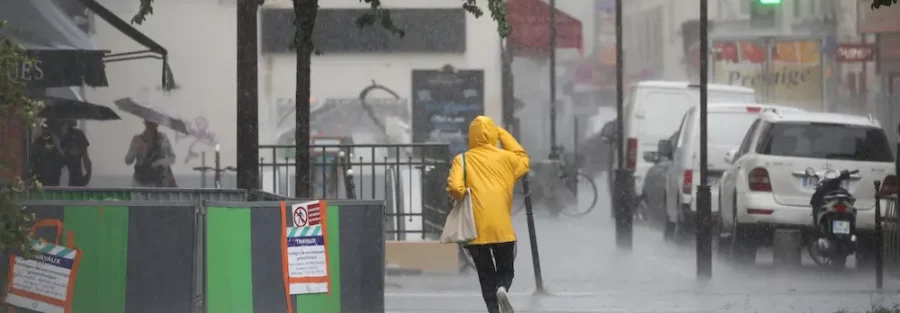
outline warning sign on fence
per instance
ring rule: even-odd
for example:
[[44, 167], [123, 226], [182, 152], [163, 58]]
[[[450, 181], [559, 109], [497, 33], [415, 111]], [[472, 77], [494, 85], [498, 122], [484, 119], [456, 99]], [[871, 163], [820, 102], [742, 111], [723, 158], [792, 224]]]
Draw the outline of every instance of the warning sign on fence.
[[[33, 255], [29, 258], [25, 258], [20, 255], [10, 255], [10, 277], [5, 302], [11, 305], [39, 312], [52, 313], [70, 313], [75, 278], [82, 252], [78, 249], [45, 242], [32, 241]], [[57, 220], [45, 220], [38, 223], [36, 227], [52, 224], [62, 230], [62, 223]]]
[[294, 227], [302, 227], [314, 225], [319, 225], [321, 222], [321, 215], [322, 201], [311, 201], [302, 203], [291, 205], [293, 215], [293, 223]]
[[[284, 273], [288, 294], [307, 294], [330, 293], [330, 273], [328, 263], [328, 258], [326, 216], [321, 208], [326, 207], [325, 201], [314, 201], [293, 205], [291, 207], [294, 225], [303, 225], [296, 227], [286, 227], [283, 239], [283, 259]], [[283, 203], [282, 208], [286, 208]]]

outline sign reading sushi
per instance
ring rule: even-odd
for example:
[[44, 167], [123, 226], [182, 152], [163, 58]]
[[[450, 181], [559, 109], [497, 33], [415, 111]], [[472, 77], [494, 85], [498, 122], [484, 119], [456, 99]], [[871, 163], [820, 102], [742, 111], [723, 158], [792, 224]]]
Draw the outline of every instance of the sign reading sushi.
[[[326, 215], [325, 210], [321, 210], [319, 218], [322, 223], [303, 223], [307, 226], [293, 227], [286, 227], [286, 241], [285, 250], [286, 262], [286, 274], [289, 285], [289, 294], [305, 294], [330, 293], [330, 277], [327, 253]], [[314, 204], [304, 203], [304, 207], [326, 208], [325, 200]]]
[[[33, 241], [31, 245], [34, 253], [28, 258], [18, 255], [10, 255], [10, 272], [12, 276], [7, 285], [8, 292], [5, 297], [5, 302], [11, 305], [39, 312], [52, 313], [71, 313], [71, 301], [74, 288], [74, 280], [82, 253], [78, 249], [45, 242]], [[58, 226], [61, 232], [62, 224], [60, 220], [42, 220], [35, 226]]]

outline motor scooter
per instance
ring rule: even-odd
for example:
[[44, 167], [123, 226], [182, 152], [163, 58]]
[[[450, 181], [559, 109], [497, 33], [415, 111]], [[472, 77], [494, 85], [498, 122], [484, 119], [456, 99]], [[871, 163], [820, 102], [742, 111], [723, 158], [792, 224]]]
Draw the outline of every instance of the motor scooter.
[[826, 170], [821, 177], [813, 168], [806, 168], [805, 173], [808, 179], [817, 179], [816, 190], [811, 198], [810, 203], [812, 210], [813, 224], [815, 229], [807, 246], [811, 257], [820, 267], [845, 268], [847, 257], [855, 253], [857, 248], [857, 237], [855, 233], [857, 207], [854, 207], [856, 199], [846, 188], [845, 182], [854, 174], [858, 173], [858, 170]]

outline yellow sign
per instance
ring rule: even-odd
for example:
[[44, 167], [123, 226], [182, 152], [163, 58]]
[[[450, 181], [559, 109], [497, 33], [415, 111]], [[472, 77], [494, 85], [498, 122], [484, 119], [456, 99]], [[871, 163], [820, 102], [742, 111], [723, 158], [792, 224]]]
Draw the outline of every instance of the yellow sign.
[[[796, 42], [779, 42], [775, 47], [768, 74], [764, 70], [764, 62], [760, 62], [756, 57], [749, 58], [743, 53], [734, 57], [717, 59], [714, 63], [714, 76], [717, 83], [742, 86], [753, 88], [764, 102], [792, 106], [812, 111], [822, 111], [823, 107], [822, 83], [823, 83], [821, 58], [819, 56], [818, 41], [798, 41]], [[764, 96], [768, 85], [768, 97]], [[744, 53], [750, 50], [742, 49]]]

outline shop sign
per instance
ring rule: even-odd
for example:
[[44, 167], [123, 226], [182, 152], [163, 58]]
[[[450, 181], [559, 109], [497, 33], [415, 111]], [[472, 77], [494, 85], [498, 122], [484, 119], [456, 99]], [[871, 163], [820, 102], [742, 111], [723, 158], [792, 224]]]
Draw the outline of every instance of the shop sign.
[[838, 44], [836, 56], [838, 62], [870, 62], [874, 60], [876, 46], [869, 44]]

